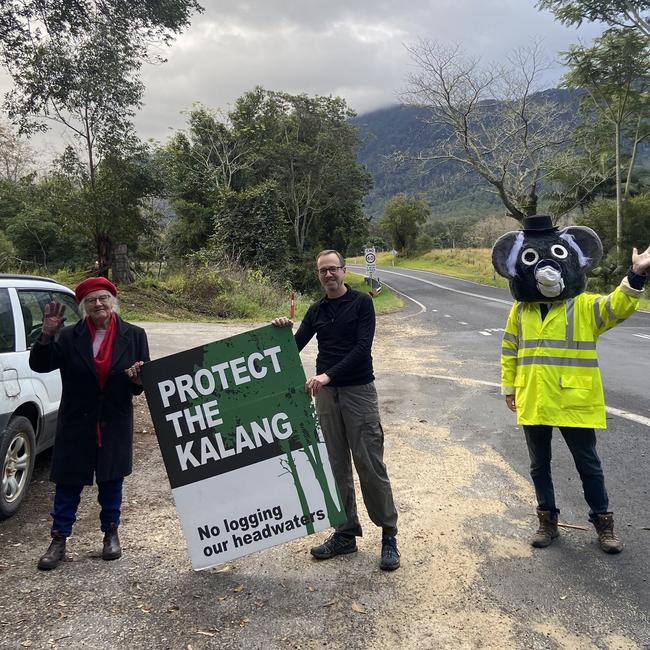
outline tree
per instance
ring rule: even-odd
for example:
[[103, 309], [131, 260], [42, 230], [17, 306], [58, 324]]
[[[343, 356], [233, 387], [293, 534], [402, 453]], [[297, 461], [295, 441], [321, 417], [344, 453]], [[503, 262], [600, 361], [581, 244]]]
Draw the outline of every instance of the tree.
[[432, 238], [435, 248], [461, 248], [473, 245], [471, 239], [472, 227], [476, 223], [476, 219], [471, 217], [458, 217], [460, 218], [442, 219], [437, 219], [426, 224], [423, 230]]
[[149, 59], [151, 44], [166, 44], [188, 24], [191, 13], [201, 9], [195, 0], [169, 0], [132, 3], [115, 0], [82, 0], [72, 3], [61, 0], [11, 0], [0, 5], [0, 56], [15, 85], [5, 100], [10, 118], [20, 125], [22, 131], [45, 130], [47, 120], [63, 125], [82, 147], [85, 172], [81, 177], [89, 215], [95, 224], [96, 237], [95, 242], [100, 269], [104, 272], [109, 268], [113, 241], [105, 236], [110, 229], [97, 226], [108, 212], [100, 206], [97, 183], [99, 166], [104, 158], [130, 157], [139, 147], [130, 122], [141, 102], [143, 87], [139, 75], [143, 62]]
[[[418, 70], [409, 76], [407, 89], [402, 96], [406, 104], [429, 109], [428, 123], [447, 135], [439, 150], [419, 152], [417, 159], [429, 165], [445, 161], [453, 161], [469, 172], [478, 174], [486, 183], [489, 191], [498, 195], [508, 214], [520, 221], [537, 212], [540, 186], [545, 177], [548, 161], [567, 143], [571, 130], [571, 118], [548, 94], [536, 93], [541, 76], [547, 66], [537, 45], [516, 50], [511, 55], [507, 66], [481, 65], [478, 60], [466, 56], [459, 47], [449, 48], [434, 42], [424, 40], [407, 49]], [[402, 152], [402, 158], [412, 158], [410, 153]]]
[[[602, 242], [604, 251], [609, 251], [599, 265], [594, 274], [598, 280], [598, 290], [607, 290], [615, 283], [619, 281], [621, 273], [621, 263], [615, 247], [618, 240], [615, 217], [616, 213], [616, 202], [610, 199], [598, 198], [586, 209], [585, 213], [579, 216], [575, 223], [587, 226], [598, 232]], [[650, 221], [648, 217], [650, 210], [650, 194], [642, 194], [625, 201], [626, 218], [624, 224], [622, 242], [623, 250], [628, 254], [632, 247], [643, 248], [650, 239]]]
[[0, 181], [0, 227], [10, 239], [14, 247], [16, 262], [32, 267], [36, 264], [46, 269], [57, 268], [67, 265], [89, 265], [95, 258], [92, 249], [68, 216], [84, 215], [77, 198], [77, 191], [68, 180], [56, 174], [50, 174], [44, 177], [37, 179], [32, 176], [24, 177], [14, 184], [9, 181]]
[[238, 100], [230, 117], [238, 135], [249, 149], [257, 153], [250, 170], [257, 182], [273, 180], [279, 189], [279, 200], [286, 218], [292, 229], [296, 252], [301, 257], [308, 246], [314, 225], [320, 220], [326, 220], [329, 213], [341, 211], [357, 213], [363, 197], [371, 185], [371, 178], [357, 163], [358, 136], [356, 130], [348, 121], [355, 114], [348, 109], [344, 100], [339, 98], [299, 95], [264, 90], [258, 87]]
[[34, 154], [30, 146], [6, 124], [0, 123], [0, 180], [4, 180], [16, 183], [23, 177], [27, 175], [33, 171], [34, 159]]
[[221, 194], [241, 190], [244, 186], [242, 175], [252, 164], [255, 154], [236, 133], [228, 117], [197, 104], [188, 114], [188, 129], [176, 132], [166, 145], [156, 152], [156, 163], [164, 172], [166, 189], [178, 218], [172, 226], [174, 252], [179, 256], [196, 251], [205, 246], [213, 233], [213, 218], [221, 200]]
[[497, 216], [490, 216], [477, 222], [467, 229], [467, 234], [466, 241], [470, 246], [478, 248], [491, 248], [500, 236], [517, 228], [518, 224], [509, 217]]
[[429, 208], [424, 201], [417, 199], [411, 199], [404, 195], [398, 195], [387, 202], [383, 216], [380, 221], [380, 226], [390, 240], [394, 248], [400, 253], [408, 255], [415, 252], [416, 242], [419, 232], [419, 227], [426, 222], [430, 214]]
[[[581, 105], [582, 114], [595, 116], [595, 120], [602, 120], [610, 125], [611, 140], [614, 146], [614, 176], [616, 185], [617, 225], [617, 251], [620, 256], [623, 233], [623, 176], [628, 190], [639, 144], [650, 132], [648, 121], [648, 111], [650, 107], [650, 61], [645, 40], [636, 33], [628, 30], [613, 30], [596, 39], [592, 47], [574, 46], [565, 54], [565, 61], [570, 69], [564, 80], [569, 87], [585, 89]], [[631, 153], [628, 159], [626, 171], [622, 147], [625, 127], [631, 121], [635, 127]]]
[[629, 29], [636, 29], [647, 38], [650, 38], [650, 3], [646, 0], [539, 0], [537, 6], [540, 10], [547, 9], [552, 11], [558, 20], [564, 24], [580, 26], [583, 21], [601, 21], [613, 26]]
[[37, 26], [51, 38], [63, 38], [89, 31], [98, 17], [109, 18], [118, 22], [126, 22], [129, 28], [135, 32], [143, 45], [156, 41], [168, 44], [178, 32], [189, 25], [192, 13], [204, 11], [196, 0], [140, 0], [136, 2], [125, 2], [121, 0], [47, 0], [4, 0], [0, 8], [0, 39], [14, 47], [25, 47], [25, 42], [32, 39], [34, 33], [33, 29]]
[[287, 233], [284, 227], [282, 210], [279, 204], [277, 187], [271, 182], [265, 182], [257, 186], [238, 192], [229, 190], [222, 193], [214, 219], [214, 232], [211, 238], [211, 244], [218, 255], [234, 261], [244, 268], [254, 268], [268, 271], [271, 276], [283, 276], [287, 261]]

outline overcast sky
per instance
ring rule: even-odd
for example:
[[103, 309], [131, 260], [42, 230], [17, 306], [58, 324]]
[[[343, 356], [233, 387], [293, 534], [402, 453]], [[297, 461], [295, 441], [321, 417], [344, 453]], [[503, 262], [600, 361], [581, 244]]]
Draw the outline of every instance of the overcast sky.
[[[589, 42], [599, 31], [598, 27], [565, 28], [555, 22], [550, 12], [537, 12], [533, 0], [200, 0], [205, 10], [165, 53], [168, 62], [159, 66], [146, 65], [142, 72], [146, 90], [143, 107], [135, 122], [141, 138], [166, 140], [171, 128], [182, 127], [185, 121], [181, 113], [197, 101], [214, 108], [228, 109], [238, 97], [258, 84], [270, 89], [299, 93], [343, 96], [355, 111], [362, 113], [397, 102], [397, 93], [403, 86], [410, 62], [404, 46], [422, 38], [449, 43], [462, 43], [467, 51], [489, 60], [502, 60], [512, 48], [540, 38], [549, 57], [556, 58], [558, 52], [579, 41]], [[549, 87], [557, 84], [563, 71], [558, 63], [546, 79]], [[7, 76], [0, 77], [0, 91], [9, 89]]]

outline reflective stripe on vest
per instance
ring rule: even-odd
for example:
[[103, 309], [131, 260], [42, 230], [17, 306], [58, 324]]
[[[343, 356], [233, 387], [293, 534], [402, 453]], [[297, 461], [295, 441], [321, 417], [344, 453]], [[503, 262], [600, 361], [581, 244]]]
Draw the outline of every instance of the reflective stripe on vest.
[[598, 367], [598, 360], [596, 359], [570, 358], [556, 357], [535, 356], [521, 357], [517, 359], [517, 365], [543, 365], [562, 366], [585, 367]]

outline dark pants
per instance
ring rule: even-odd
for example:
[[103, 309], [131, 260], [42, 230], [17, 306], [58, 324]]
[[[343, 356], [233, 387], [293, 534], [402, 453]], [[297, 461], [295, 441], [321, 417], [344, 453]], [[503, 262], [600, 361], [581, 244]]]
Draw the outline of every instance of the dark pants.
[[[585, 499], [590, 508], [589, 518], [592, 522], [596, 515], [607, 513], [609, 505], [602, 467], [596, 449], [596, 437], [594, 429], [565, 427], [559, 427], [572, 455], [582, 482]], [[556, 506], [551, 470], [551, 451], [552, 427], [545, 425], [523, 426], [530, 458], [530, 473], [534, 484], [539, 510], [559, 512]]]
[[[53, 509], [51, 515], [53, 519], [52, 530], [66, 537], [70, 536], [73, 525], [76, 520], [76, 514], [84, 485], [74, 485], [56, 484]], [[101, 530], [106, 533], [111, 523], [119, 526], [122, 497], [123, 478], [111, 481], [98, 483], [98, 501], [101, 507], [100, 516]]]
[[363, 499], [370, 518], [374, 524], [382, 528], [384, 534], [393, 536], [397, 533], [397, 515], [388, 474], [383, 460], [384, 434], [380, 421], [377, 394], [373, 383], [364, 385], [339, 387], [326, 386], [316, 395], [316, 406], [333, 473], [347, 516], [346, 522], [337, 528], [337, 532], [353, 536], [362, 536], [362, 530], [358, 519], [352, 468], [352, 460], [358, 475]]

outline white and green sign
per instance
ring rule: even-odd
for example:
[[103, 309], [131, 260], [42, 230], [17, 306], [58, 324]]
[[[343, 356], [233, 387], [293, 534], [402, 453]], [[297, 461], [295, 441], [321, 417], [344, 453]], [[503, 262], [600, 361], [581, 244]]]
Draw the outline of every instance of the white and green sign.
[[339, 524], [345, 518], [311, 400], [304, 391], [305, 376], [291, 329], [268, 326], [147, 363], [142, 370], [143, 383], [158, 440], [194, 569], [199, 570]]

